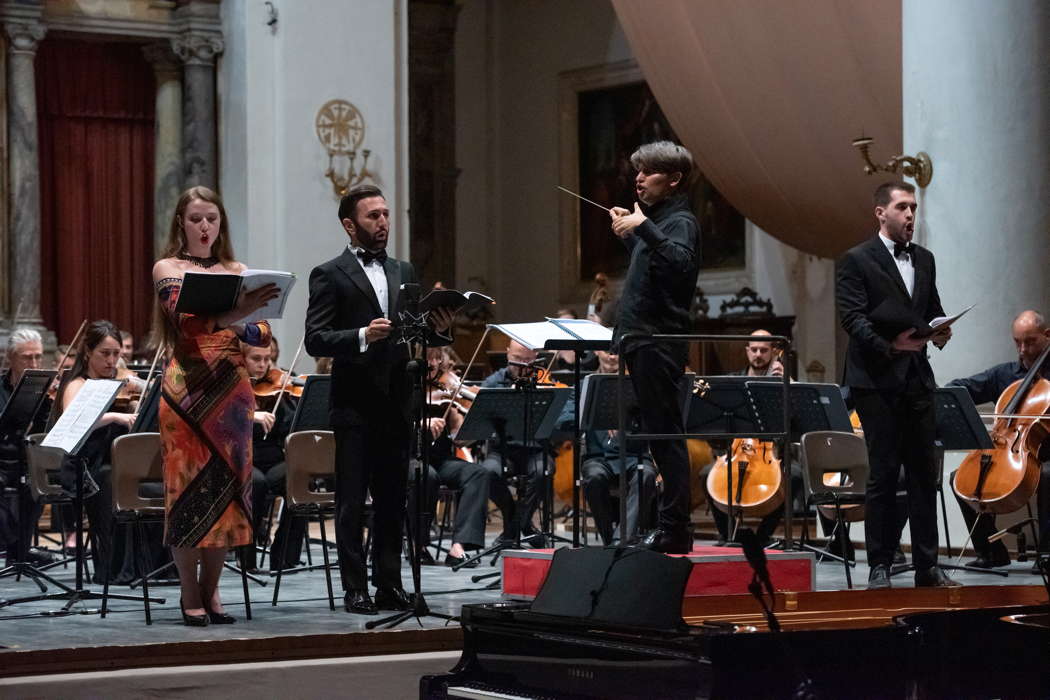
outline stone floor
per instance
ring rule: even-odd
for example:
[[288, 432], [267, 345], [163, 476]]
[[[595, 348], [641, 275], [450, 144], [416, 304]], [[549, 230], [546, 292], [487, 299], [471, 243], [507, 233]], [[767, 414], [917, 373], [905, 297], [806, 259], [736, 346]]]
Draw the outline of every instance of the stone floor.
[[[271, 606], [272, 579], [266, 578], [267, 586], [250, 583], [253, 619], [245, 621], [240, 577], [228, 571], [223, 575], [221, 591], [228, 611], [240, 619], [234, 627], [189, 628], [181, 625], [177, 586], [151, 586], [151, 594], [166, 598], [166, 603], [153, 605], [153, 626], [145, 625], [140, 601], [114, 601], [105, 620], [97, 614], [99, 604], [96, 600], [76, 605], [68, 616], [39, 615], [62, 608], [62, 602], [46, 601], [0, 607], [0, 649], [55, 649], [116, 644], [130, 645], [203, 639], [258, 638], [302, 634], [342, 633], [363, 629], [370, 617], [348, 614], [342, 609], [337, 577], [335, 582], [337, 610], [333, 612], [328, 609], [323, 573], [317, 570], [283, 577], [278, 606]], [[442, 565], [422, 568], [422, 588], [432, 610], [457, 615], [463, 604], [499, 601], [500, 592], [472, 582], [470, 576], [493, 571], [487, 559], [479, 568], [454, 572]], [[1031, 574], [1032, 561], [1010, 564], [1008, 578], [972, 572], [948, 572], [963, 585], [1038, 585], [1042, 578]], [[842, 564], [830, 561], [817, 564], [817, 589], [836, 590], [847, 588]], [[38, 589], [31, 581], [0, 578], [0, 601], [35, 594]], [[863, 586], [868, 574], [863, 551], [858, 551], [859, 563], [853, 571], [854, 584]], [[402, 623], [400, 629], [443, 626], [445, 621], [430, 618]], [[73, 583], [73, 568], [51, 570], [58, 580]], [[894, 586], [913, 586], [912, 574], [905, 573], [893, 578]], [[402, 571], [407, 590], [411, 588], [411, 574], [407, 564]], [[125, 587], [114, 587], [113, 592], [140, 594]], [[321, 559], [318, 544], [312, 550], [315, 562]], [[101, 587], [90, 587], [101, 594]]]

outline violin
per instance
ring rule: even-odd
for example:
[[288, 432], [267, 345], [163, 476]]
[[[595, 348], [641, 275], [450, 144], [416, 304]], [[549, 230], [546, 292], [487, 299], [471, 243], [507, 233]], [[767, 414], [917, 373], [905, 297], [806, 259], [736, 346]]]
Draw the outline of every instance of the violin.
[[307, 375], [293, 376], [289, 378], [288, 373], [274, 366], [263, 377], [252, 381], [253, 393], [258, 397], [275, 397], [283, 391], [294, 397], [301, 397], [306, 380]]
[[1009, 513], [1024, 507], [1029, 501], [1038, 486], [1040, 475], [1039, 449], [1048, 432], [1047, 416], [1050, 412], [1050, 382], [1039, 374], [1050, 353], [1049, 345], [1031, 367], [1025, 377], [1010, 384], [1002, 393], [996, 403], [995, 413], [997, 417], [991, 431], [994, 448], [989, 450], [974, 450], [964, 459], [956, 474], [954, 488], [959, 497], [967, 502], [980, 513]]
[[[708, 475], [707, 486], [713, 505], [723, 512], [730, 513], [730, 504], [734, 515], [762, 517], [782, 506], [784, 497], [780, 460], [775, 456], [773, 443], [749, 438], [738, 438], [732, 442], [730, 459], [720, 455]], [[729, 498], [727, 472], [732, 467], [732, 499]]]
[[132, 372], [126, 370], [122, 372], [118, 370], [116, 378], [126, 380], [112, 402], [110, 410], [122, 413], [132, 413], [136, 412], [145, 387], [145, 382]]

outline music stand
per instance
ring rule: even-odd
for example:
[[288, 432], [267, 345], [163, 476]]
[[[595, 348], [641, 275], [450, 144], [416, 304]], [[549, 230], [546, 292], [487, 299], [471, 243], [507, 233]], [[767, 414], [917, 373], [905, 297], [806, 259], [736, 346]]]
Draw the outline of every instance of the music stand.
[[[43, 616], [71, 615], [73, 606], [84, 601], [102, 599], [103, 595], [84, 588], [84, 573], [83, 508], [86, 461], [79, 453], [101, 417], [109, 408], [125, 381], [109, 379], [88, 379], [41, 443], [40, 447], [52, 447], [62, 450], [76, 464], [76, 481], [73, 502], [76, 543], [75, 568], [75, 588], [60, 585], [62, 592], [12, 599], [3, 604], [13, 604], [43, 600], [66, 600], [61, 611], [39, 613]], [[109, 598], [132, 601], [141, 600], [137, 596], [110, 594]], [[150, 599], [151, 602], [164, 603], [164, 599]]]
[[331, 389], [331, 375], [312, 374], [307, 376], [290, 425], [289, 433], [310, 430], [330, 430], [329, 400]]
[[[612, 329], [586, 319], [558, 319], [548, 318], [543, 322], [512, 324], [490, 324], [488, 328], [495, 328], [530, 349], [569, 350], [574, 352], [573, 375], [572, 385], [578, 387], [582, 384], [581, 354], [587, 350], [609, 350], [612, 340]], [[573, 434], [573, 443], [575, 447], [573, 457], [573, 547], [580, 547], [581, 459], [580, 440], [581, 436], [579, 411], [580, 405], [578, 401], [574, 403]]]
[[[765, 430], [772, 432], [787, 433], [787, 441], [794, 446], [798, 446], [804, 433], [819, 431], [853, 432], [852, 424], [839, 386], [834, 384], [816, 383], [793, 383], [788, 386], [788, 400], [790, 420], [787, 431], [784, 427], [783, 389], [779, 380], [775, 383], [752, 377], [747, 383], [759, 422]], [[785, 543], [792, 543], [793, 512], [790, 465], [785, 459]], [[799, 545], [804, 549], [841, 561], [839, 556], [804, 542]]]
[[[20, 461], [24, 466], [24, 437], [31, 429], [32, 422], [40, 408], [57, 372], [53, 370], [25, 370], [0, 415], [0, 437], [3, 441], [20, 447]], [[63, 588], [69, 588], [26, 561], [26, 546], [29, 539], [25, 530], [30, 527], [29, 519], [31, 509], [24, 503], [27, 479], [24, 468], [19, 470], [16, 497], [19, 516], [16, 548], [12, 564], [0, 571], [0, 578], [14, 575], [18, 581], [22, 574], [34, 581], [43, 593], [47, 590], [41, 579]], [[6, 604], [0, 600], [0, 606]]]
[[[486, 441], [496, 437], [500, 445], [500, 453], [503, 458], [503, 472], [507, 471], [506, 445], [511, 442], [524, 444], [549, 438], [554, 430], [557, 419], [572, 391], [568, 389], [548, 387], [492, 387], [479, 390], [456, 436], [456, 440], [473, 441]], [[455, 566], [455, 570], [502, 550], [521, 547], [520, 507], [518, 514], [519, 522], [515, 524], [515, 539], [514, 543], [498, 541], [488, 548], [466, 559]], [[486, 574], [471, 578], [476, 582], [499, 574]]]
[[159, 432], [159, 402], [162, 391], [162, 376], [157, 376], [151, 381], [147, 378], [147, 387], [140, 400], [139, 406], [135, 421], [128, 433], [130, 434], [145, 432]]
[[[994, 445], [969, 393], [964, 387], [941, 387], [934, 390], [936, 430], [935, 445], [937, 457], [937, 485], [940, 496], [948, 557], [952, 556], [948, 528], [946, 503], [943, 488], [943, 475], [944, 455], [945, 451], [965, 451], [993, 449]], [[939, 568], [951, 570], [962, 570], [1008, 577], [1010, 572], [956, 564], [939, 563]], [[915, 569], [913, 563], [892, 568], [891, 576]]]

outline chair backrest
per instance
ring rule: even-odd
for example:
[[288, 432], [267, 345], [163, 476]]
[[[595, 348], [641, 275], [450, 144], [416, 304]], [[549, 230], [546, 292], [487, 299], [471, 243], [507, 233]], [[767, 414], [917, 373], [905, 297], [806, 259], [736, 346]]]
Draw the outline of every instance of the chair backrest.
[[291, 433], [286, 437], [285, 454], [287, 468], [286, 479], [286, 496], [291, 506], [314, 503], [319, 504], [334, 502], [334, 493], [314, 490], [311, 487], [317, 477], [327, 477], [335, 475], [335, 440], [333, 431], [319, 430], [308, 430]]
[[831, 431], [814, 431], [801, 436], [802, 473], [805, 488], [808, 498], [834, 496], [841, 500], [856, 500], [864, 496], [869, 470], [867, 449], [865, 439], [852, 433]]
[[140, 485], [142, 481], [157, 481], [163, 479], [163, 471], [160, 434], [153, 432], [144, 432], [119, 436], [113, 442], [111, 448], [112, 470], [111, 475], [113, 494], [113, 507], [115, 512], [133, 512], [164, 507], [164, 498], [148, 498], [140, 495]]
[[[32, 497], [37, 501], [51, 497], [59, 497], [63, 495], [63, 490], [57, 482], [57, 475], [61, 468], [65, 453], [59, 448], [41, 446], [40, 442], [45, 438], [46, 433], [37, 433], [27, 436], [26, 453], [28, 483]], [[56, 475], [56, 480], [49, 479], [48, 473]]]

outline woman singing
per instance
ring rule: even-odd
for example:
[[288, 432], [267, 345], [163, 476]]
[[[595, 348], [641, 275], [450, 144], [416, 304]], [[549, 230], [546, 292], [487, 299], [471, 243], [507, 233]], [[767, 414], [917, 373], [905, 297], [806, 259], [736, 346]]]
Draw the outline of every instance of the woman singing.
[[246, 266], [234, 260], [225, 212], [218, 194], [200, 185], [184, 192], [178, 201], [171, 224], [165, 256], [154, 264], [153, 273], [158, 305], [154, 321], [172, 355], [165, 369], [159, 415], [159, 428], [162, 444], [166, 507], [165, 543], [171, 546], [180, 580], [183, 621], [186, 625], [229, 624], [235, 620], [223, 611], [218, 585], [227, 548], [253, 544], [251, 505], [252, 423], [255, 401], [238, 342], [264, 347], [271, 341], [268, 323], [238, 323], [278, 294], [273, 284], [242, 294], [234, 310], [211, 317], [174, 313], [185, 272], [241, 273]]

